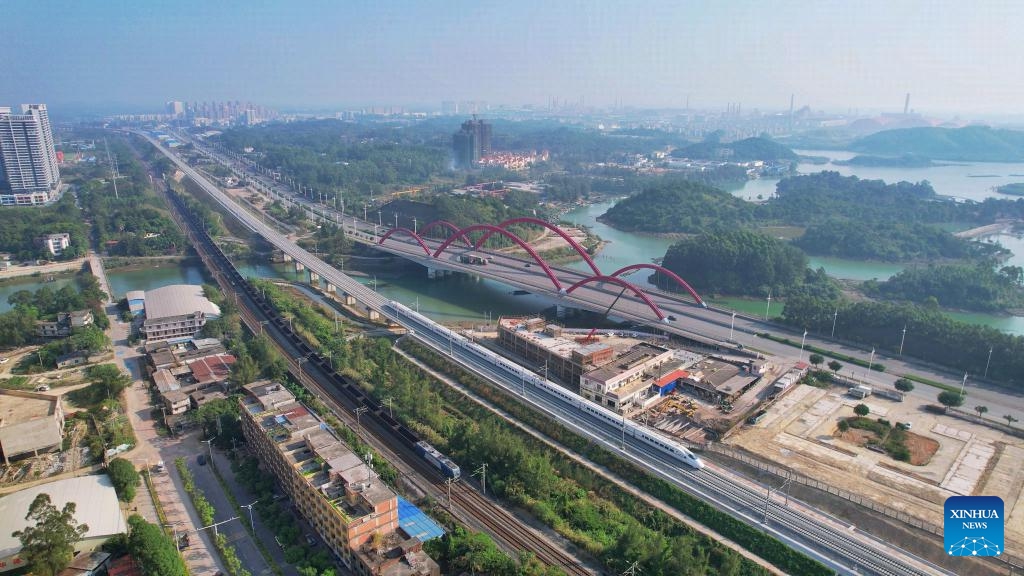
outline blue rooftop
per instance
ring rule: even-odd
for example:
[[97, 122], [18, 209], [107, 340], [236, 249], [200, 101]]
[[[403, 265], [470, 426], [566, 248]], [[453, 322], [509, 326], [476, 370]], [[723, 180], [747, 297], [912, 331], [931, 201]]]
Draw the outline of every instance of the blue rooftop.
[[418, 508], [411, 503], [398, 495], [398, 511], [399, 523], [403, 530], [412, 537], [418, 538], [422, 543], [435, 538], [442, 537], [445, 533], [443, 529]]

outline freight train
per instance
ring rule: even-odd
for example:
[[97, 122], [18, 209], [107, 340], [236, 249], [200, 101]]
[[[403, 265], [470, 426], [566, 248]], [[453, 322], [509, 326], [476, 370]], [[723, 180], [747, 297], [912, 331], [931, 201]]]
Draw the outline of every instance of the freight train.
[[705, 466], [702, 460], [682, 445], [602, 407], [597, 404], [540, 377], [527, 369], [476, 344], [461, 335], [430, 320], [398, 302], [391, 301], [387, 304], [395, 317], [404, 316], [426, 326], [434, 333], [449, 341], [451, 346], [457, 346], [475, 355], [481, 359], [506, 371], [522, 381], [536, 387], [581, 411], [585, 412], [616, 427], [623, 427], [626, 435], [630, 436], [668, 456], [673, 460], [699, 470]]
[[373, 400], [353, 381], [333, 370], [328, 359], [316, 352], [299, 336], [292, 330], [289, 323], [237, 270], [228, 258], [204, 231], [204, 227], [177, 195], [169, 191], [169, 196], [177, 208], [179, 213], [191, 226], [196, 241], [202, 244], [206, 253], [225, 274], [231, 285], [245, 292], [262, 313], [300, 352], [299, 359], [308, 358], [310, 362], [316, 364], [339, 392], [347, 397], [358, 407], [366, 407], [371, 414], [384, 425], [392, 430], [401, 443], [415, 451], [421, 458], [447, 478], [459, 479], [461, 472], [459, 466], [449, 458], [424, 441], [413, 431], [390, 415], [390, 411], [384, 405]]

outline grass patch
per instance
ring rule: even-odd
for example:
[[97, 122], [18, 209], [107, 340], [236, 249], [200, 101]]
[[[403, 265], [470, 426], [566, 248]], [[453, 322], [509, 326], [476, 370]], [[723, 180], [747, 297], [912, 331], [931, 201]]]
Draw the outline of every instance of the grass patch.
[[[955, 386], [945, 384], [920, 376], [909, 374], [901, 374], [900, 377], [919, 383], [941, 389], [945, 391], [953, 392], [959, 394], [960, 392], [960, 388]], [[966, 389], [963, 396], [967, 395]]]

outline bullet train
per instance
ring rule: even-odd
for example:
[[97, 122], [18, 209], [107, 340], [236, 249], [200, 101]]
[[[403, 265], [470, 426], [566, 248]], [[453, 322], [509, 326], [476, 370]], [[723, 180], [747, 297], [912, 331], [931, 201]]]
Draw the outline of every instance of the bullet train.
[[525, 368], [486, 349], [473, 343], [464, 337], [430, 320], [400, 303], [391, 300], [388, 305], [396, 316], [404, 316], [422, 323], [437, 335], [449, 340], [453, 346], [457, 346], [502, 369], [511, 374], [576, 408], [617, 427], [624, 426], [626, 435], [630, 436], [668, 456], [678, 462], [699, 470], [705, 466], [701, 459], [683, 446], [630, 420], [625, 420], [619, 415], [602, 407], [597, 404], [544, 379]]

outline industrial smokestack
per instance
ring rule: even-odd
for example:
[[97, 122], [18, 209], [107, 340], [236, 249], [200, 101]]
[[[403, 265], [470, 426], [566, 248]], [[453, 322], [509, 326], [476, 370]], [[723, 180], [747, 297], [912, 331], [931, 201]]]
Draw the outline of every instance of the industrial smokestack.
[[903, 114], [906, 115], [909, 113], [909, 107], [910, 95], [909, 91], [906, 95], [905, 102], [904, 111], [903, 109]]

